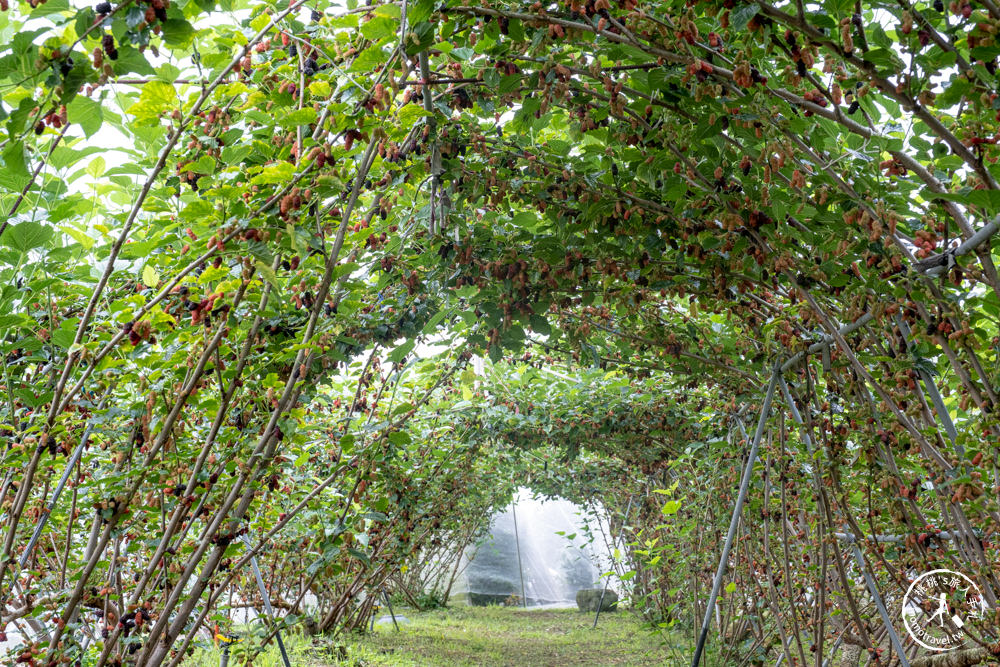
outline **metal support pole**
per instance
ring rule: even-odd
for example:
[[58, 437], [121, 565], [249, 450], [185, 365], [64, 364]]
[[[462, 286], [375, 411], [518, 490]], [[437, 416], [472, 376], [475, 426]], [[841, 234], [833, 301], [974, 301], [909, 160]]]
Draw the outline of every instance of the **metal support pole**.
[[[855, 560], [865, 579], [867, 587], [877, 608], [890, 638], [891, 643], [898, 657], [901, 667], [909, 667], [909, 662], [903, 650], [901, 642], [879, 593], [875, 582], [865, 565], [864, 559], [853, 534], [846, 532], [844, 538], [852, 544]], [[781, 381], [783, 395], [794, 420], [800, 428], [804, 427], [804, 422], [791, 396], [786, 383]], [[802, 430], [801, 437], [811, 455], [813, 451], [812, 441], [808, 432]], [[838, 538], [842, 534], [837, 534]]]
[[[922, 380], [934, 406], [936, 412], [952, 444], [956, 449], [960, 459], [964, 459], [965, 455], [964, 448], [957, 440], [957, 430], [938, 390], [935, 381], [928, 371], [921, 366], [917, 366], [917, 371]], [[908, 324], [897, 314], [895, 320], [908, 351], [912, 346], [910, 339], [910, 329]]]
[[400, 629], [391, 604], [391, 601], [386, 591], [383, 589], [382, 593], [384, 598], [391, 617], [396, 631], [398, 632]]
[[[22, 553], [18, 563], [19, 568], [24, 568], [39, 539], [47, 523], [51, 513], [55, 508], [61, 494], [88, 443], [94, 428], [94, 419], [91, 419], [88, 423], [80, 442], [73, 452], [55, 489], [33, 532], [28, 544]], [[111, 392], [110, 386], [95, 410], [102, 410]]]
[[877, 589], [876, 583], [866, 567], [862, 554], [855, 540], [851, 540], [855, 562], [862, 572], [871, 595], [889, 635], [890, 641], [902, 667], [910, 667], [907, 657], [903, 649], [900, 639], [893, 626], [891, 618]]
[[430, 164], [431, 190], [430, 195], [428, 229], [431, 236], [443, 229], [443, 220], [438, 220], [435, 209], [437, 205], [441, 166], [441, 157], [437, 137], [437, 123], [434, 115], [433, 92], [430, 85], [430, 71], [427, 50], [419, 52], [418, 59], [422, 84], [421, 91], [425, 110], [428, 114], [427, 123], [430, 130], [431, 149]]
[[713, 611], [727, 567], [729, 555], [740, 519], [742, 507], [746, 498], [750, 481], [760, 444], [771, 409], [772, 401], [781, 369], [776, 365], [770, 379], [761, 410], [756, 430], [744, 470], [738, 495], [711, 592], [696, 649], [690, 667], [698, 667], [711, 623]]
[[[789, 370], [805, 358], [810, 354], [823, 351], [829, 344], [833, 340], [832, 336], [824, 335], [821, 341], [813, 344], [806, 350], [798, 352], [781, 365], [781, 372]], [[840, 328], [838, 332], [842, 337], [850, 334], [874, 320], [874, 316], [870, 313], [865, 313], [855, 321]]]
[[[262, 599], [265, 610], [268, 615], [269, 619], [277, 625], [269, 598], [257, 562], [256, 556], [252, 554], [251, 559], [252, 567]], [[291, 667], [284, 644], [281, 637], [280, 631], [276, 629], [275, 633], [277, 642], [285, 667]], [[242, 537], [247, 548], [252, 550], [252, 546], [248, 535], [244, 534]]]
[[829, 657], [825, 658], [822, 664], [822, 667], [828, 667], [836, 654], [839, 648], [843, 641], [846, 629], [840, 633], [840, 635], [834, 643], [830, 653]]
[[521, 554], [519, 543], [519, 538], [516, 514], [516, 496], [512, 505], [512, 511], [514, 527], [515, 539], [520, 580], [522, 603], [523, 607], [527, 609]]
[[[945, 405], [932, 375], [923, 366], [918, 366], [917, 371], [923, 382], [927, 393], [930, 397], [936, 412], [955, 451], [965, 466], [965, 450], [957, 438], [957, 430], [949, 412]], [[912, 348], [909, 326], [897, 312], [895, 320], [908, 351]], [[989, 582], [984, 582], [984, 593], [988, 602], [994, 607], [997, 603], [997, 596]], [[970, 532], [965, 541], [967, 547], [974, 553], [978, 552], [985, 563], [985, 559], [979, 546], [971, 541], [976, 539]], [[965, 523], [965, 529], [970, 528], [962, 512], [958, 510], [957, 515], [961, 523]], [[958, 470], [951, 470], [950, 474], [957, 474]], [[991, 581], [996, 582], [995, 578], [990, 576]], [[994, 224], [1000, 219], [996, 218]]]
[[[630, 496], [627, 506], [622, 525], [617, 539], [613, 541], [613, 547], [617, 549], [625, 528], [633, 501], [633, 496]], [[595, 616], [595, 617], [592, 629], [596, 629], [598, 621], [608, 587], [609, 580], [606, 580]]]

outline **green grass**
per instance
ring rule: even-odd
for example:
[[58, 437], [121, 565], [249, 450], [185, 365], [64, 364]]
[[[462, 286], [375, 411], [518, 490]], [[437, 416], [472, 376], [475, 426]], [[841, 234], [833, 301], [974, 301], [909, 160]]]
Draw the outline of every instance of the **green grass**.
[[499, 607], [458, 607], [417, 614], [402, 611], [412, 621], [396, 632], [391, 623], [378, 626], [374, 634], [345, 641], [349, 657], [338, 664], [353, 667], [602, 667], [619, 666], [638, 667], [682, 664], [662, 640], [643, 627], [641, 621], [624, 611], [602, 614], [597, 630], [592, 630], [593, 615], [571, 610], [527, 610]]
[[[295, 667], [324, 664], [312, 662], [312, 658], [316, 655], [317, 647], [312, 638], [297, 634], [283, 633], [282, 638], [291, 663]], [[221, 654], [221, 649], [208, 645], [196, 649], [191, 657], [182, 662], [182, 667], [219, 667]], [[283, 663], [277, 643], [272, 641], [252, 662], [252, 667], [283, 667]], [[233, 646], [230, 653], [229, 667], [243, 667], [248, 665], [247, 651], [255, 647], [254, 640], [259, 643], [259, 638], [250, 638]], [[241, 626], [238, 630], [249, 633], [249, 628]]]
[[[570, 609], [543, 609], [537, 610], [500, 607], [456, 607], [419, 613], [406, 609], [396, 611], [411, 620], [396, 632], [391, 623], [376, 626], [374, 634], [309, 639], [301, 636], [284, 637], [294, 667], [613, 667], [686, 666], [691, 658], [687, 651], [672, 647], [664, 637], [653, 634], [639, 619], [625, 611], [602, 613], [597, 630], [592, 630], [593, 615]], [[218, 667], [218, 651], [208, 646], [200, 650], [184, 667]], [[279, 667], [282, 663], [276, 646], [272, 646], [253, 662], [253, 667]], [[234, 654], [229, 667], [243, 667], [247, 663]]]

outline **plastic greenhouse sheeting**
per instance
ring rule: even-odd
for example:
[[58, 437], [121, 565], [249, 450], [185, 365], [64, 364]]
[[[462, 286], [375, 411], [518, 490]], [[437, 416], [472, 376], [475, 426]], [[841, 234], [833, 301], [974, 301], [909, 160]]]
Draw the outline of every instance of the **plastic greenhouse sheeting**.
[[[524, 598], [529, 606], [574, 606], [577, 590], [604, 586], [600, 574], [610, 569], [611, 560], [608, 545], [610, 538], [594, 516], [586, 513], [579, 507], [564, 499], [535, 499], [529, 490], [520, 488], [512, 505], [493, 517], [490, 534], [478, 545], [469, 549], [463, 557], [469, 561], [452, 592], [453, 599], [477, 605], [498, 604], [521, 604], [521, 581], [518, 564], [518, 542], [524, 581]], [[613, 577], [609, 588], [616, 589], [617, 580]], [[515, 540], [515, 512], [518, 536]]]

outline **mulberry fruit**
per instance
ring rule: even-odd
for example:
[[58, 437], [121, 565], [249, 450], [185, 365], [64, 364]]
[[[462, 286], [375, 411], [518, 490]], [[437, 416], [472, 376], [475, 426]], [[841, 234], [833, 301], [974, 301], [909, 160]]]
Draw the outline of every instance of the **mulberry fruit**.
[[118, 52], [116, 48], [113, 35], [107, 34], [103, 36], [102, 44], [103, 50], [109, 59], [114, 60], [118, 59]]

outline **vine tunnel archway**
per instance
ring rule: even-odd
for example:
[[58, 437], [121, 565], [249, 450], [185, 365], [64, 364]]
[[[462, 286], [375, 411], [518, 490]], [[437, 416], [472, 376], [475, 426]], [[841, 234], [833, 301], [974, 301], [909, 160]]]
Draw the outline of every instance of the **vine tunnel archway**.
[[[918, 573], [943, 567], [968, 574], [995, 612], [1000, 518], [998, 228], [996, 45], [1000, 11], [992, 0], [919, 3], [721, 1], [447, 2], [166, 2], [74, 3], [53, 0], [0, 6], [0, 284], [4, 402], [0, 419], [0, 633], [17, 626], [27, 640], [14, 657], [34, 664], [57, 660], [176, 665], [239, 590], [239, 604], [262, 605], [261, 593], [239, 579], [258, 555], [279, 614], [298, 617], [306, 595], [319, 600], [314, 626], [329, 631], [365, 625], [378, 587], [416, 555], [464, 538], [509, 489], [522, 449], [545, 453], [571, 473], [566, 494], [598, 490], [617, 514], [640, 497], [630, 536], [641, 610], [697, 644], [713, 587], [720, 602], [712, 644], [722, 661], [811, 663], [834, 650], [868, 653], [873, 663], [947, 664], [901, 634], [902, 595]], [[1000, 633], [994, 612], [969, 617], [958, 659], [972, 665], [995, 659]], [[487, 355], [496, 371], [487, 383], [467, 368], [472, 353]], [[772, 409], [763, 408], [776, 363]]]

